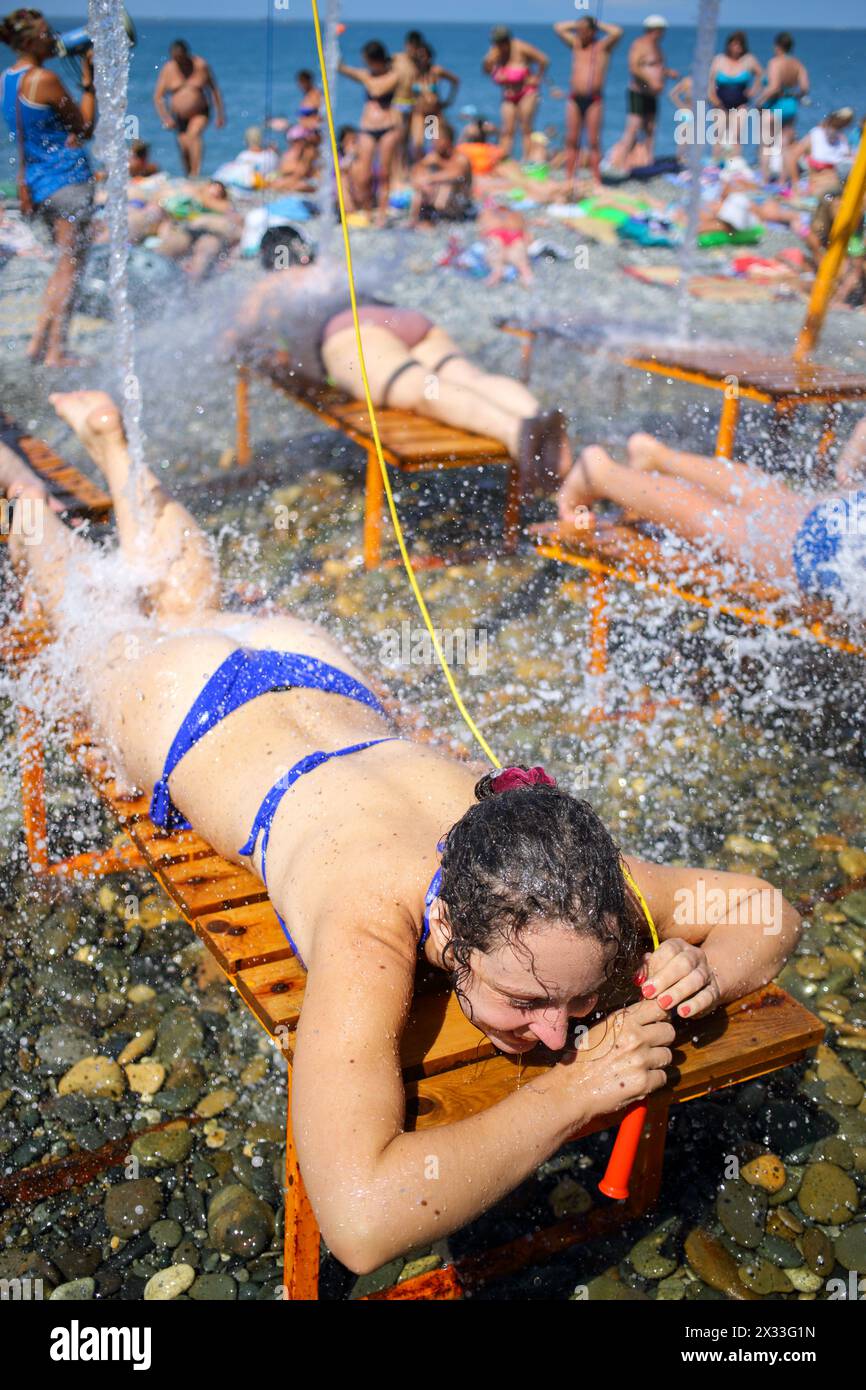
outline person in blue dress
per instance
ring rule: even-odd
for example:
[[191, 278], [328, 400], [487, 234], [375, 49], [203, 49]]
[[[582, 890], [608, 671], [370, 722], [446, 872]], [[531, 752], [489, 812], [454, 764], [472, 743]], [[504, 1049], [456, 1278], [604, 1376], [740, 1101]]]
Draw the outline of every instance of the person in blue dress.
[[95, 122], [95, 98], [91, 53], [84, 54], [81, 67], [83, 89], [80, 103], [71, 96], [55, 73], [43, 66], [56, 52], [56, 36], [43, 15], [34, 9], [17, 9], [0, 21], [0, 39], [19, 56], [0, 78], [0, 100], [12, 143], [17, 144], [19, 201], [24, 215], [38, 217], [46, 224], [60, 253], [58, 262], [47, 286], [38, 322], [27, 352], [31, 360], [52, 367], [75, 365], [67, 350], [67, 338], [76, 281], [87, 251], [94, 196], [94, 175], [83, 144], [92, 136]]

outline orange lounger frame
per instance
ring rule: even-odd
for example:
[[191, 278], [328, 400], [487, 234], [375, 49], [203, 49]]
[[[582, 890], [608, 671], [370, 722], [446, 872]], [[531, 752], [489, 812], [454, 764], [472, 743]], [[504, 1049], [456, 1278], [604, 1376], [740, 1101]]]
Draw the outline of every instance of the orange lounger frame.
[[[740, 586], [733, 586], [728, 572], [685, 554], [666, 555], [659, 543], [640, 534], [630, 526], [602, 524], [579, 539], [560, 540], [554, 525], [534, 542], [540, 557], [583, 570], [587, 576], [589, 623], [587, 671], [596, 681], [597, 703], [590, 716], [597, 720], [606, 718], [602, 681], [608, 669], [608, 586], [612, 581], [650, 590], [714, 612], [723, 613], [750, 625], [767, 627], [841, 653], [866, 658], [866, 632], [853, 632], [834, 618], [831, 607], [823, 602], [793, 604], [777, 587], [743, 577]], [[652, 707], [631, 713], [650, 714]]]
[[[777, 419], [789, 418], [799, 407], [825, 406], [824, 422], [818, 448], [819, 457], [825, 457], [835, 438], [834, 408], [840, 404], [866, 400], [866, 375], [844, 372], [828, 366], [797, 361], [792, 357], [766, 356], [732, 345], [713, 348], [636, 345], [619, 356], [626, 366], [674, 381], [681, 381], [723, 393], [716, 443], [716, 455], [733, 459], [742, 400], [753, 400], [773, 406]], [[503, 331], [521, 339], [521, 378], [528, 382], [535, 342], [540, 334], [552, 332], [505, 321], [499, 325]]]
[[[366, 405], [331, 387], [304, 382], [288, 368], [286, 357], [276, 353], [270, 361], [238, 369], [236, 396], [237, 443], [236, 456], [239, 467], [247, 466], [251, 459], [250, 430], [250, 380], [253, 373], [286, 394], [330, 427], [340, 431], [365, 451], [367, 457], [363, 551], [366, 568], [375, 569], [381, 564], [385, 495], [382, 477]], [[448, 469], [494, 465], [508, 469], [508, 477], [503, 526], [505, 551], [510, 554], [515, 549], [520, 521], [520, 486], [517, 466], [502, 443], [492, 438], [459, 430], [413, 412], [384, 408], [375, 412], [384, 457], [388, 465], [410, 474]]]

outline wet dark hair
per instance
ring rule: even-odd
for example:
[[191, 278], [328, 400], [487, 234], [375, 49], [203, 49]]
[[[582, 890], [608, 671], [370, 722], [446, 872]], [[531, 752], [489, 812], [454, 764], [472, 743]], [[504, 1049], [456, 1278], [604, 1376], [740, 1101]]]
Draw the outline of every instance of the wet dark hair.
[[588, 26], [591, 32], [595, 33], [598, 28], [598, 22], [594, 16], [588, 15], [584, 15], [578, 17], [578, 23], [583, 24]]
[[309, 70], [303, 69], [296, 72], [296, 81], [304, 80], [311, 82], [313, 81], [313, 73]]
[[725, 41], [725, 52], [733, 42], [739, 42], [742, 46], [745, 53], [749, 52], [749, 44], [745, 32], [741, 30], [730, 32]]
[[791, 34], [785, 30], [776, 35], [774, 42], [775, 46], [781, 49], [786, 53], [790, 53], [794, 48], [794, 40]]
[[45, 21], [44, 15], [38, 9], [20, 8], [11, 12], [0, 20], [0, 42], [20, 53], [31, 40], [35, 38]]
[[442, 881], [439, 896], [447, 912], [452, 937], [446, 954], [456, 992], [469, 973], [471, 951], [491, 951], [504, 940], [523, 944], [528, 929], [542, 921], [566, 923], [578, 934], [617, 947], [605, 971], [607, 992], [633, 990], [633, 979], [648, 944], [645, 918], [625, 881], [621, 854], [611, 835], [591, 806], [554, 786], [538, 785], [496, 793], [491, 784], [498, 774], [490, 772], [475, 787], [476, 802], [448, 832], [441, 857]]
[[371, 40], [365, 44], [362, 50], [363, 57], [369, 62], [375, 62], [388, 63], [390, 59], [389, 53], [384, 44], [377, 40]]
[[170, 51], [180, 50], [186, 56], [191, 56], [191, 50], [187, 41], [183, 39], [177, 39], [171, 44]]
[[404, 45], [410, 44], [417, 45], [427, 44], [421, 31], [411, 30], [406, 33], [404, 40]]
[[267, 271], [273, 272], [290, 266], [310, 264], [315, 258], [315, 250], [301, 233], [295, 228], [289, 225], [268, 227], [262, 238], [259, 251], [262, 267]]

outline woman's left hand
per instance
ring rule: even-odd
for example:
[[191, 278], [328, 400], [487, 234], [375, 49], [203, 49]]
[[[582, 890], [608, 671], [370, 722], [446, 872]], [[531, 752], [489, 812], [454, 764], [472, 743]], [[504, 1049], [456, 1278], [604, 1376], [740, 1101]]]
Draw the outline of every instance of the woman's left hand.
[[646, 954], [636, 980], [644, 997], [655, 999], [662, 1008], [676, 1011], [680, 1017], [692, 1019], [712, 1012], [721, 1001], [721, 991], [714, 972], [703, 948], [678, 938], [672, 938], [663, 942], [657, 950]]

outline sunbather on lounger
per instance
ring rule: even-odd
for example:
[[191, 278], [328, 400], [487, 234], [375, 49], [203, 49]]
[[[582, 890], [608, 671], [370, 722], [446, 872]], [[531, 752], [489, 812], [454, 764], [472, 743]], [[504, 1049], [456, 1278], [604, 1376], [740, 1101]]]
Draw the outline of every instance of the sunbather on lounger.
[[620, 464], [597, 445], [584, 449], [558, 495], [561, 533], [566, 537], [573, 530], [585, 536], [589, 509], [597, 500], [610, 499], [647, 520], [663, 526], [722, 559], [742, 563], [759, 579], [829, 601], [848, 617], [866, 618], [866, 423], [859, 424], [840, 455], [836, 470], [837, 491], [813, 495], [797, 492], [761, 470], [724, 459], [704, 457], [674, 449], [648, 434], [635, 434], [628, 442], [628, 464]]
[[[293, 1063], [293, 1126], [304, 1180], [325, 1240], [339, 1259], [360, 1273], [458, 1229], [498, 1201], [595, 1117], [619, 1110], [665, 1084], [674, 1034], [670, 1016], [692, 1020], [772, 979], [798, 937], [797, 914], [774, 894], [772, 913], [744, 913], [744, 899], [763, 905], [767, 886], [752, 877], [626, 861], [590, 805], [560, 790], [540, 768], [485, 774], [396, 732], [356, 664], [321, 627], [275, 610], [268, 617], [220, 611], [218, 579], [207, 540], [192, 518], [146, 469], [135, 485], [118, 412], [105, 394], [81, 392], [51, 398], [109, 482], [122, 555], [106, 559], [43, 504], [42, 540], [10, 538], [10, 545], [76, 673], [73, 683], [87, 717], [129, 784], [154, 789], [151, 815], [161, 825], [177, 829], [188, 821], [225, 857], [258, 873], [309, 973]], [[450, 974], [465, 1013], [504, 1053], [523, 1054], [541, 1043], [565, 1056], [488, 1110], [436, 1130], [436, 1181], [430, 1181], [431, 1134], [405, 1132], [400, 1043], [420, 966]], [[143, 556], [149, 564], [146, 610], [118, 620], [118, 570], [127, 560], [139, 578]], [[0, 443], [0, 487], [18, 497], [44, 500], [44, 491], [17, 455]], [[67, 600], [86, 586], [97, 612]], [[570, 1053], [574, 1020], [586, 1020], [578, 1049]], [[652, 915], [661, 943], [654, 953], [646, 913]]]
[[[398, 306], [363, 292], [359, 296], [359, 312], [366, 365], [374, 405], [415, 411], [454, 427], [498, 439], [519, 464], [526, 489], [541, 483], [549, 488], [568, 469], [571, 459], [561, 411], [542, 411], [537, 399], [514, 379], [485, 371], [465, 355], [457, 343], [425, 314]], [[364, 395], [347, 283], [340, 277], [330, 277], [318, 267], [289, 267], [266, 277], [248, 294], [226, 339], [225, 348], [253, 360], [282, 353], [301, 379], [315, 383], [330, 381], [357, 398]]]

